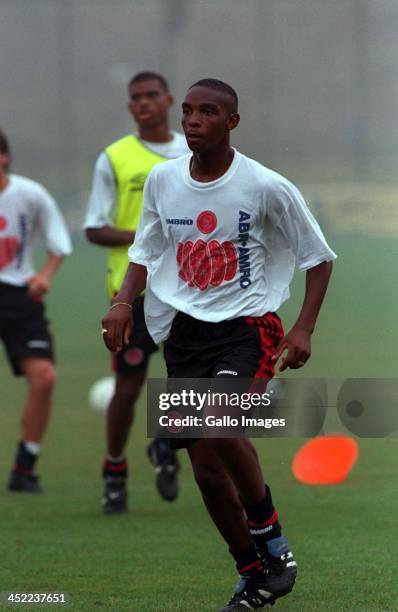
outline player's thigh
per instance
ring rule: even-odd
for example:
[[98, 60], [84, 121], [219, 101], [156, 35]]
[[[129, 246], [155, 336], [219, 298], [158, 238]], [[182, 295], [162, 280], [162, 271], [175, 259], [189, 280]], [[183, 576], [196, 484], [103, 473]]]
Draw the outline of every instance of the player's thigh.
[[117, 375], [138, 375], [147, 370], [149, 360], [151, 355], [159, 349], [154, 342], [149, 333], [145, 322], [143, 306], [143, 298], [139, 297], [134, 303], [133, 309], [134, 323], [133, 333], [128, 344], [119, 352], [115, 354], [113, 358], [113, 368]]
[[[31, 359], [38, 364], [28, 368], [29, 372], [41, 368], [46, 370], [55, 369], [54, 362], [54, 345], [52, 336], [49, 327], [49, 323], [45, 316], [45, 311], [44, 304], [36, 302], [27, 298], [23, 308], [18, 308], [15, 313], [14, 317], [10, 318], [6, 329], [3, 334], [3, 340], [8, 358], [15, 375], [26, 375], [26, 372], [21, 369], [22, 360]], [[45, 366], [42, 362], [48, 362]]]
[[127, 372], [116, 372], [115, 379], [115, 395], [127, 397], [134, 401], [138, 396], [145, 382], [147, 373], [147, 367], [143, 368], [133, 369]]

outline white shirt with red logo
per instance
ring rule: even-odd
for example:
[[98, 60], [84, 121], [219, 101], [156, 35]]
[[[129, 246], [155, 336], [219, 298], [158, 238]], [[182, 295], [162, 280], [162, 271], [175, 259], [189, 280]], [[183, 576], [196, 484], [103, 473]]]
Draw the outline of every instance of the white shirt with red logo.
[[0, 282], [21, 286], [25, 285], [27, 280], [34, 274], [32, 255], [33, 247], [38, 240], [43, 239], [48, 252], [58, 256], [69, 255], [72, 251], [71, 240], [64, 220], [54, 199], [40, 184], [27, 178], [11, 174], [6, 188], [0, 192]]
[[293, 276], [295, 262], [302, 271], [336, 258], [326, 241], [321, 230], [297, 188], [285, 178], [235, 150], [233, 161], [225, 174], [213, 182], [199, 182], [192, 179], [189, 168], [191, 155], [160, 164], [152, 170], [145, 185], [143, 211], [134, 244], [129, 248], [129, 260], [147, 267], [148, 273], [145, 313], [148, 329], [156, 343], [167, 338], [176, 311], [181, 311], [199, 320], [217, 322], [242, 316], [261, 316], [269, 311], [276, 311], [289, 296], [289, 285]]

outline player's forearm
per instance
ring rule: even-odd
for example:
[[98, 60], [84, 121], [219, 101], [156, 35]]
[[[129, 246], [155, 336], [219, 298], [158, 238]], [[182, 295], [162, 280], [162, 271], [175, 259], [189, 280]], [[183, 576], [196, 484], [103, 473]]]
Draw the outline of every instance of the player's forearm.
[[332, 262], [324, 262], [306, 271], [306, 288], [304, 300], [302, 308], [294, 327], [304, 330], [310, 333], [314, 331], [315, 325], [328, 285], [332, 269]]
[[118, 302], [125, 302], [132, 304], [138, 295], [140, 295], [146, 286], [147, 274], [147, 270], [145, 266], [134, 263], [130, 263], [127, 270], [122, 286], [120, 290], [113, 300], [113, 303]]
[[102, 246], [110, 247], [117, 246], [129, 246], [134, 242], [135, 232], [127, 230], [118, 229], [111, 226], [104, 226], [99, 228], [88, 228], [84, 231], [89, 242]]
[[40, 268], [39, 274], [45, 277], [49, 281], [50, 281], [64, 260], [64, 256], [60, 256], [50, 253], [48, 253], [47, 259], [45, 263], [41, 269]]

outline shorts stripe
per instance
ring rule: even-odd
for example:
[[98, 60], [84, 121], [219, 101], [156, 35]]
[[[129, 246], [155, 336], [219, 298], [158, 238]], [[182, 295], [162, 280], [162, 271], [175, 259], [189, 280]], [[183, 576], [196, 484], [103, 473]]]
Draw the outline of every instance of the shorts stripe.
[[281, 321], [275, 314], [270, 312], [261, 317], [247, 317], [246, 320], [248, 324], [257, 326], [260, 338], [260, 346], [262, 351], [262, 355], [259, 362], [259, 366], [253, 378], [268, 379], [274, 378], [275, 373], [275, 367], [271, 359], [280, 341], [283, 337], [283, 329]]

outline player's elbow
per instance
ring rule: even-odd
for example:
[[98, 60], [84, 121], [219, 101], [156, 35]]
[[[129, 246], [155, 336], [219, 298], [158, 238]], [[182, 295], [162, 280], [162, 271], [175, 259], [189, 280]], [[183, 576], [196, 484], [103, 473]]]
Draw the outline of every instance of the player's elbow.
[[85, 235], [87, 240], [91, 243], [95, 244], [99, 244], [101, 243], [100, 236], [100, 230], [97, 228], [86, 228], [85, 231]]

